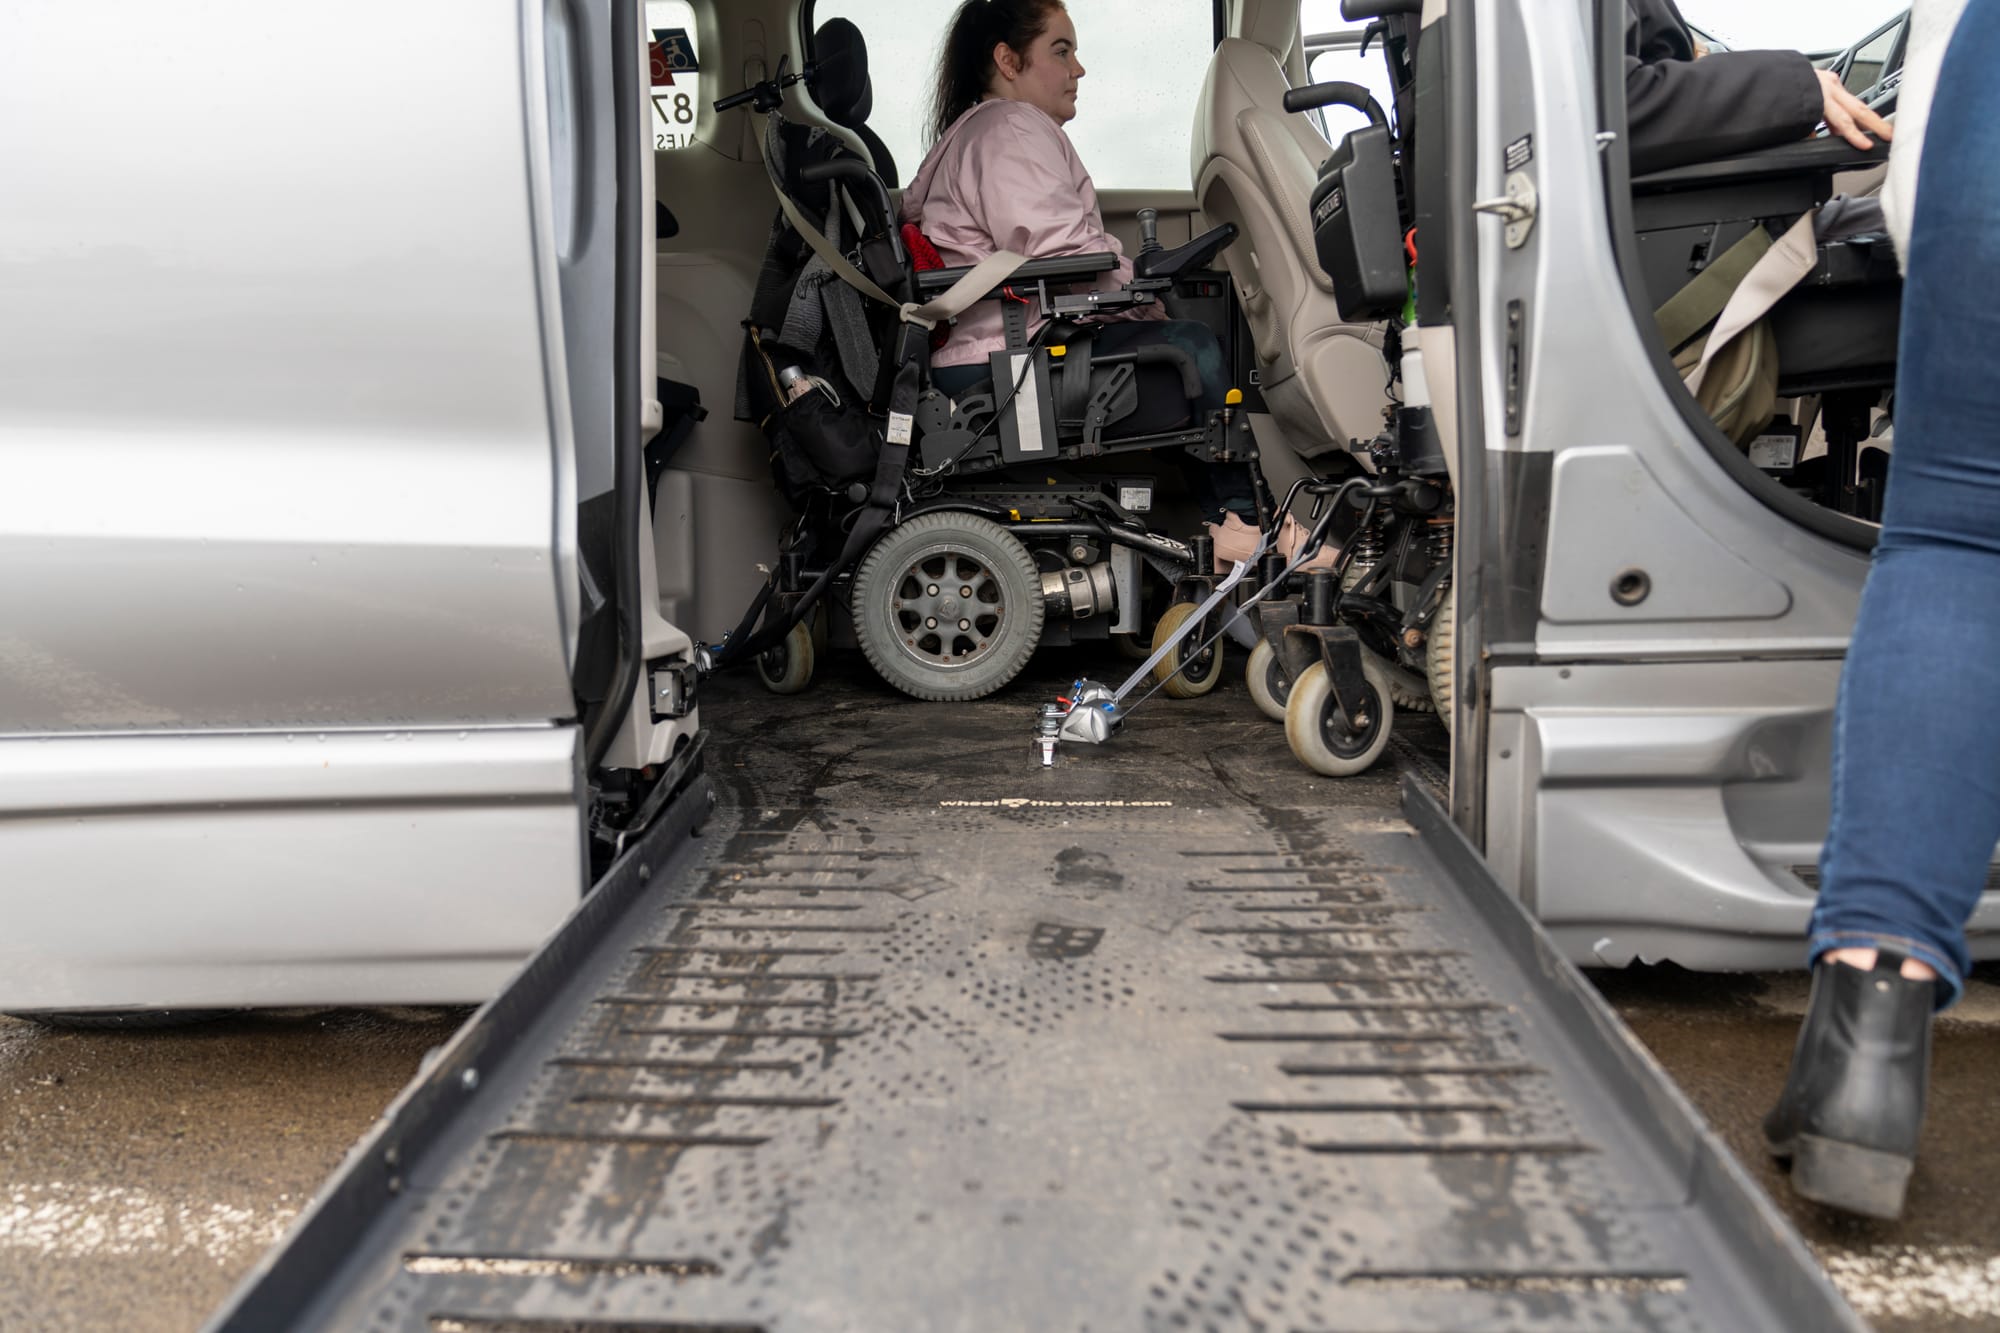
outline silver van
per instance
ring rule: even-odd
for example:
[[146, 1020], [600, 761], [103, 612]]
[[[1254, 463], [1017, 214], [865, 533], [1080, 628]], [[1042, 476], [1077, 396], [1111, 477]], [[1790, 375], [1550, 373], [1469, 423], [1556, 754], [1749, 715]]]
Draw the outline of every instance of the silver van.
[[[845, 17], [874, 45], [873, 109], [831, 116], [808, 79], [783, 90], [787, 118], [916, 165], [919, 55], [935, 46], [945, 11], [927, 0], [653, 0], [638, 7], [643, 50], [613, 42], [612, 0], [305, 8], [229, 0], [127, 24], [51, 0], [25, 0], [0, 16], [0, 948], [0, 1010], [36, 1012], [475, 1000], [494, 992], [702, 757], [700, 646], [720, 643], [758, 592], [788, 521], [758, 426], [733, 417], [742, 333], [775, 212], [759, 116], [713, 103], [782, 71], [812, 71], [825, 23]], [[1831, 707], [1880, 501], [1870, 458], [1892, 439], [1879, 364], [1785, 382], [1771, 441], [1748, 451], [1721, 435], [1680, 384], [1651, 315], [1675, 264], [1703, 263], [1745, 219], [1814, 205], [1855, 162], [1806, 144], [1804, 159], [1629, 179], [1617, 69], [1623, 6], [1429, 1], [1416, 86], [1441, 112], [1416, 130], [1433, 189], [1413, 336], [1457, 483], [1450, 805], [1495, 872], [1578, 963], [1750, 968], [1796, 965], [1826, 818]], [[1112, 226], [1136, 252], [1145, 209], [1168, 246], [1235, 223], [1216, 319], [1234, 341], [1251, 424], [1274, 482], [1325, 471], [1377, 427], [1386, 367], [1372, 326], [1343, 319], [1298, 211], [1345, 125], [1284, 113], [1277, 95], [1379, 57], [1321, 0], [1174, 0], [1146, 10], [1073, 0], [1093, 69], [1076, 135]], [[1993, 956], [2000, 903], [1989, 897], [1972, 923], [1974, 955]], [[1284, 163], [1246, 170], [1256, 133], [1284, 136]], [[662, 386], [693, 387], [702, 409], [668, 404]], [[1023, 765], [1035, 709], [1021, 697]]]

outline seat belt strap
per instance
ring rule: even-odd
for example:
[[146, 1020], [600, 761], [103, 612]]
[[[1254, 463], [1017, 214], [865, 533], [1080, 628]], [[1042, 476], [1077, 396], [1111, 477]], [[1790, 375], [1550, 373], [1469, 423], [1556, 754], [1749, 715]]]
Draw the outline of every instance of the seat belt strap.
[[1735, 290], [1771, 247], [1771, 238], [1763, 226], [1755, 226], [1657, 309], [1656, 321], [1670, 354], [1679, 350], [1720, 315]]
[[1816, 210], [1803, 215], [1760, 258], [1731, 295], [1706, 342], [1701, 359], [1684, 381], [1690, 393], [1698, 393], [1710, 363], [1723, 347], [1770, 311], [1781, 298], [1812, 272], [1817, 263], [1817, 244], [1814, 228]]
[[838, 277], [866, 296], [897, 309], [903, 321], [931, 330], [941, 321], [952, 319], [996, 288], [1029, 260], [1016, 252], [1002, 250], [986, 258], [945, 292], [925, 303], [899, 302], [845, 258], [793, 203], [778, 174], [777, 168], [767, 143], [763, 160], [782, 211], [795, 230]]

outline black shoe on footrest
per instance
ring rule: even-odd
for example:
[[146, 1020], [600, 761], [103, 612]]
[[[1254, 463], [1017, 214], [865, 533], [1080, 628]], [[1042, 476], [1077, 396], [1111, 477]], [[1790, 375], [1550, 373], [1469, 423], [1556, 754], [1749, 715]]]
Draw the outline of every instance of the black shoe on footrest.
[[1771, 1154], [1790, 1163], [1793, 1190], [1806, 1198], [1847, 1211], [1889, 1220], [1899, 1217], [1915, 1156], [1925, 1107], [1935, 983], [1900, 976], [1901, 956], [1883, 950], [1872, 972], [1829, 960], [1815, 966], [1811, 997], [1785, 1088], [1763, 1127]]

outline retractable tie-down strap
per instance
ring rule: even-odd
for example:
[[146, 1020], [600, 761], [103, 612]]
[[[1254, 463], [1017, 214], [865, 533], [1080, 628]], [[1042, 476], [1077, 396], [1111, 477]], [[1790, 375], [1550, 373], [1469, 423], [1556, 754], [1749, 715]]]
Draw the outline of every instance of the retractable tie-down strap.
[[[1230, 571], [1167, 641], [1156, 649], [1113, 691], [1091, 682], [1078, 682], [1078, 695], [1056, 733], [1062, 739], [1100, 745], [1109, 738], [1115, 724], [1121, 720], [1126, 698], [1152, 675], [1154, 668], [1204, 625], [1209, 614], [1229, 596], [1261, 559], [1273, 540], [1270, 531], [1261, 532], [1258, 544], [1246, 558], [1235, 562]], [[1053, 764], [1053, 740], [1044, 733], [1046, 742], [1044, 764]], [[1252, 605], [1269, 591], [1269, 587], [1259, 590], [1245, 605]]]

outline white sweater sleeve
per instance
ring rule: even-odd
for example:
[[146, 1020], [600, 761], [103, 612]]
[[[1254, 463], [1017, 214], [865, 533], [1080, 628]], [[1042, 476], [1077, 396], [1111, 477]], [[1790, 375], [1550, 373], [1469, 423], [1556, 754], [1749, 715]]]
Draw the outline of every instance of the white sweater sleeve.
[[1882, 191], [1882, 202], [1888, 227], [1899, 256], [1907, 256], [1925, 127], [1945, 51], [1967, 0], [1914, 0], [1911, 18], [1911, 30], [1902, 67], [1887, 178]]

